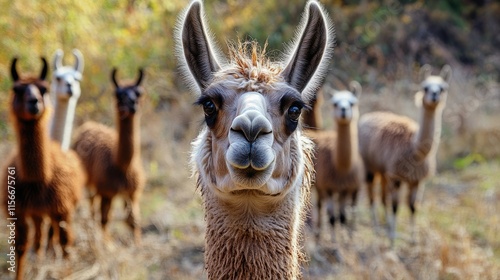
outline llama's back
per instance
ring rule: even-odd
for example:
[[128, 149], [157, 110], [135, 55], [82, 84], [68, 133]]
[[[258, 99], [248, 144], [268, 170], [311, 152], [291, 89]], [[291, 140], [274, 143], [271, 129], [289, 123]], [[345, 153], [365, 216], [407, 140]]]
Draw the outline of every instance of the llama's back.
[[[52, 176], [45, 182], [41, 181], [29, 182], [19, 176], [20, 167], [17, 152], [12, 153], [7, 161], [7, 165], [3, 168], [4, 174], [2, 177], [2, 193], [7, 195], [7, 180], [8, 176], [7, 167], [14, 167], [16, 171], [15, 180], [15, 185], [16, 213], [21, 214], [21, 212], [28, 215], [64, 215], [72, 213], [82, 196], [82, 190], [85, 183], [85, 173], [79, 157], [72, 151], [63, 152], [58, 143], [52, 142], [50, 146], [52, 161]], [[4, 195], [1, 200], [6, 211], [9, 198]]]
[[315, 186], [318, 192], [326, 194], [344, 192], [351, 192], [357, 190], [362, 183], [363, 165], [361, 158], [357, 155], [353, 155], [351, 168], [347, 171], [341, 171], [335, 164], [334, 158], [336, 151], [337, 133], [332, 131], [320, 131], [318, 132], [308, 132], [307, 135], [312, 139], [315, 144], [315, 154], [314, 165], [316, 173]]
[[418, 124], [413, 120], [407, 117], [398, 115], [388, 112], [372, 112], [362, 115], [359, 121], [359, 144], [361, 157], [362, 157], [367, 171], [384, 173], [385, 172], [390, 172], [402, 157], [406, 157], [413, 151], [413, 144], [418, 128]]
[[81, 158], [86, 170], [88, 174], [88, 185], [91, 187], [96, 187], [99, 194], [111, 197], [119, 193], [133, 193], [144, 186], [144, 178], [140, 161], [135, 157], [130, 166], [126, 171], [122, 170], [115, 164], [114, 160], [118, 136], [116, 132], [111, 128], [101, 124], [93, 122], [86, 122], [76, 131], [75, 136], [74, 149]]
[[113, 151], [117, 136], [116, 132], [112, 129], [104, 125], [94, 122], [87, 122], [80, 126], [75, 133], [75, 139], [73, 147], [76, 152], [81, 158], [86, 170], [88, 174], [88, 180], [90, 184], [94, 184], [100, 179], [97, 178], [102, 171], [107, 169], [113, 163]]

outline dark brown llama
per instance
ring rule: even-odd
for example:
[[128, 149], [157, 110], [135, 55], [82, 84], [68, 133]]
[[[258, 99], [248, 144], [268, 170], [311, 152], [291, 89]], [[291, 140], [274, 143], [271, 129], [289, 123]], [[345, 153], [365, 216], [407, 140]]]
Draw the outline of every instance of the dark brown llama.
[[[50, 114], [43, 96], [47, 93], [48, 84], [45, 80], [48, 70], [46, 59], [42, 58], [44, 66], [40, 76], [21, 78], [18, 73], [16, 66], [17, 58], [13, 58], [11, 69], [11, 75], [14, 83], [13, 92], [10, 103], [10, 112], [17, 139], [17, 148], [7, 161], [7, 166], [2, 169], [5, 173], [2, 177], [2, 189], [4, 209], [8, 209], [7, 205], [12, 205], [12, 197], [7, 196], [15, 186], [15, 210], [6, 212], [9, 218], [15, 218], [15, 250], [17, 257], [16, 279], [23, 279], [26, 257], [26, 253], [30, 247], [28, 219], [32, 218], [35, 228], [34, 248], [39, 256], [43, 254], [42, 241], [45, 236], [42, 225], [45, 217], [50, 217], [54, 237], [59, 239], [65, 258], [68, 254], [68, 246], [72, 245], [74, 239], [72, 228], [72, 215], [80, 198], [85, 179], [85, 174], [79, 158], [73, 151], [63, 152], [59, 144], [50, 140], [47, 129]], [[16, 182], [10, 185], [8, 181]]]
[[117, 131], [104, 125], [93, 122], [88, 122], [82, 125], [76, 133], [74, 148], [81, 158], [88, 173], [88, 186], [94, 193], [91, 197], [91, 205], [93, 214], [96, 195], [101, 198], [101, 224], [106, 237], [112, 199], [118, 195], [124, 196], [129, 211], [127, 221], [133, 232], [135, 244], [140, 244], [141, 239], [139, 202], [145, 182], [140, 154], [139, 117], [138, 111], [139, 99], [142, 93], [141, 83], [143, 76], [143, 70], [139, 69], [139, 77], [135, 83], [121, 87], [116, 80], [116, 69], [112, 70], [112, 80], [114, 84], [117, 110]]

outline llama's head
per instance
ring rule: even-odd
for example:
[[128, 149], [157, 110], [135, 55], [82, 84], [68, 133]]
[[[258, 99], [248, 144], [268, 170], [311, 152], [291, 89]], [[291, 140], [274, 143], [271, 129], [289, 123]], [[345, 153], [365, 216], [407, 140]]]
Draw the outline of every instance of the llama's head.
[[422, 104], [424, 108], [432, 110], [436, 109], [440, 104], [444, 104], [446, 101], [449, 84], [449, 82], [451, 75], [451, 67], [448, 65], [444, 65], [439, 76], [431, 75], [431, 71], [432, 69], [430, 65], [425, 65], [421, 68], [420, 73], [422, 82], [421, 83], [421, 87], [422, 89], [419, 94], [418, 99], [422, 99]]
[[334, 91], [330, 100], [330, 102], [333, 106], [333, 112], [335, 120], [338, 124], [349, 124], [353, 119], [356, 120], [358, 119], [359, 115], [358, 101], [362, 91], [361, 85], [356, 81], [352, 81], [349, 86], [349, 90], [338, 91]]
[[30, 121], [39, 119], [42, 116], [46, 109], [44, 98], [44, 94], [47, 92], [48, 84], [45, 80], [48, 71], [48, 67], [46, 59], [42, 57], [43, 67], [41, 73], [38, 77], [20, 77], [17, 70], [17, 58], [13, 58], [11, 66], [11, 76], [14, 82], [13, 89], [12, 110], [16, 118], [25, 121]]
[[84, 61], [82, 53], [79, 50], [75, 49], [72, 52], [75, 59], [74, 66], [63, 66], [62, 63], [64, 52], [61, 50], [57, 50], [54, 57], [53, 65], [54, 69], [52, 82], [51, 87], [51, 92], [55, 98], [63, 100], [67, 100], [72, 97], [76, 99], [80, 98], [81, 91], [80, 84], [84, 67]]
[[140, 85], [143, 79], [144, 74], [142, 67], [138, 71], [138, 77], [136, 81], [132, 83], [128, 83], [124, 85], [119, 85], [116, 78], [117, 69], [113, 68], [111, 77], [115, 88], [115, 94], [117, 102], [118, 113], [120, 119], [124, 119], [128, 117], [133, 116], [137, 111], [139, 103], [139, 99], [143, 92], [143, 90]]
[[178, 28], [178, 38], [181, 42], [178, 49], [179, 59], [185, 75], [192, 87], [199, 95], [197, 103], [204, 111], [206, 127], [194, 143], [193, 161], [196, 166], [201, 185], [210, 188], [212, 192], [222, 198], [234, 198], [239, 197], [247, 200], [251, 197], [281, 197], [289, 191], [295, 180], [300, 180], [304, 168], [300, 141], [299, 122], [301, 111], [312, 98], [325, 72], [333, 46], [333, 30], [320, 5], [314, 1], [310, 1], [307, 5], [300, 31], [294, 45], [285, 60], [274, 62], [267, 58], [265, 54], [266, 46], [259, 48], [256, 42], [241, 43], [230, 45], [230, 59], [226, 64], [212, 42], [204, 20], [203, 8], [201, 1], [194, 1], [186, 11]]

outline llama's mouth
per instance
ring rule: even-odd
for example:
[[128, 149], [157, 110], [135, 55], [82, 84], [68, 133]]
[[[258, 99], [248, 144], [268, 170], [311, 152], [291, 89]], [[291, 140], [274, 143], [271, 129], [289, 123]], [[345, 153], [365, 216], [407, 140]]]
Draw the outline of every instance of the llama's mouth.
[[232, 180], [239, 186], [238, 188], [239, 190], [244, 189], [251, 190], [255, 190], [260, 188], [267, 183], [272, 174], [274, 164], [270, 164], [272, 165], [267, 168], [262, 170], [258, 170], [251, 167], [244, 168], [242, 169], [231, 166], [229, 170]]
[[277, 193], [273, 194], [267, 193], [261, 190], [251, 189], [246, 189], [242, 190], [237, 190], [230, 192], [232, 195], [239, 196], [266, 196], [275, 197], [281, 195], [281, 193]]

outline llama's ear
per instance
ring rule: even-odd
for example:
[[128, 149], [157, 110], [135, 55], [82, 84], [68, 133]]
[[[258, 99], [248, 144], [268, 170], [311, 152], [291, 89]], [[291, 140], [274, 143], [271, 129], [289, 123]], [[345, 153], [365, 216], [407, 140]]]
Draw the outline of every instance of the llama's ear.
[[211, 46], [210, 38], [204, 23], [204, 15], [201, 1], [194, 1], [190, 6], [186, 12], [180, 32], [180, 37], [182, 44], [182, 49], [179, 51], [182, 52], [181, 59], [183, 59], [186, 67], [192, 78], [194, 78], [199, 89], [204, 89], [214, 77], [214, 72], [217, 72], [220, 68], [219, 64]]
[[443, 66], [441, 70], [440, 75], [445, 82], [449, 83], [449, 79], [450, 81], [452, 71], [450, 66], [447, 64]]
[[53, 63], [54, 70], [56, 70], [62, 67], [62, 60], [64, 53], [61, 49], [58, 49], [55, 53]]
[[288, 61], [282, 73], [285, 80], [293, 87], [303, 94], [306, 100], [312, 99], [314, 94], [316, 94], [316, 89], [320, 84], [322, 79], [325, 74], [333, 48], [334, 33], [332, 25], [325, 15], [319, 3], [315, 1], [310, 1], [307, 5], [302, 21], [301, 30], [298, 34], [298, 38]]
[[42, 70], [40, 76], [40, 80], [45, 80], [48, 72], [48, 65], [47, 61], [45, 57], [41, 57], [41, 58], [43, 65]]
[[17, 62], [18, 58], [16, 57], [14, 57], [11, 63], [11, 76], [13, 81], [16, 82], [19, 80], [19, 75], [17, 69]]
[[117, 68], [116, 67], [112, 69], [111, 78], [113, 83], [115, 87], [115, 88], [119, 88], [119, 85], [116, 79]]
[[74, 67], [75, 71], [76, 71], [81, 74], [83, 73], [84, 65], [84, 61], [83, 54], [77, 49], [73, 49], [72, 52], [75, 58], [75, 65]]
[[432, 67], [428, 64], [424, 64], [420, 69], [419, 73], [419, 77], [420, 81], [424, 81], [426, 78], [430, 76], [432, 71]]
[[424, 97], [424, 93], [423, 91], [419, 91], [415, 94], [414, 98], [415, 106], [418, 108], [422, 107], [423, 97]]
[[140, 85], [142, 81], [144, 76], [144, 72], [143, 68], [139, 68], [138, 73], [139, 74], [136, 82], [135, 86], [139, 86]]
[[350, 89], [351, 92], [359, 99], [362, 92], [362, 88], [358, 81], [351, 81], [349, 85]]

